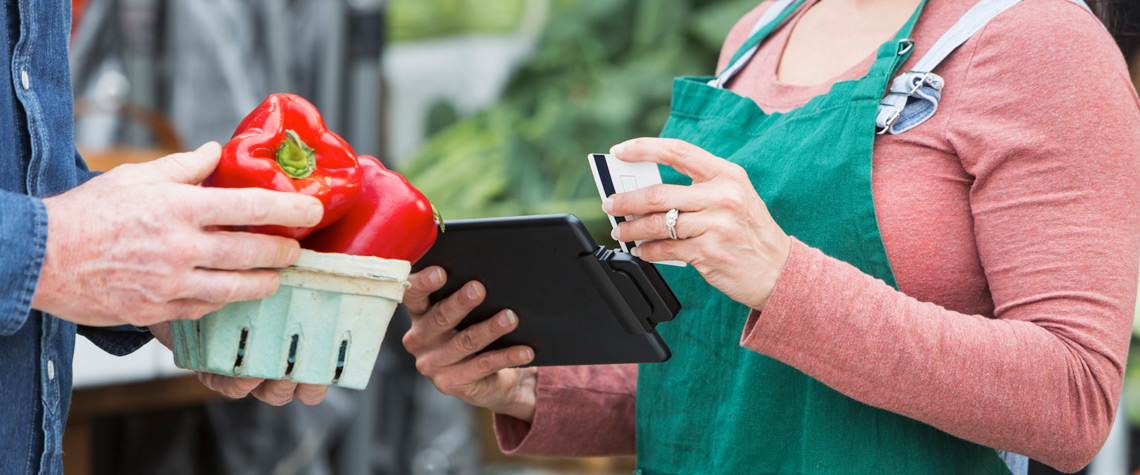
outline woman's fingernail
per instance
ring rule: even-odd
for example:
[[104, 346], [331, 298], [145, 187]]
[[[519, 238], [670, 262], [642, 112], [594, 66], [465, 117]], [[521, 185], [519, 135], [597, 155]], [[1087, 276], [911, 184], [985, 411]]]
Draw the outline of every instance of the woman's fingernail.
[[611, 213], [611, 212], [613, 208], [614, 201], [612, 197], [607, 197], [603, 202], [602, 209], [607, 213]]
[[621, 238], [620, 237], [621, 235], [620, 226], [616, 227], [615, 226], [611, 232], [611, 238], [615, 240], [616, 241], [621, 242]]
[[517, 316], [514, 311], [509, 309], [505, 311], [506, 315], [509, 319], [509, 323], [514, 324], [517, 320]]
[[444, 281], [442, 270], [437, 267], [434, 271], [429, 274], [429, 278], [432, 283], [437, 285], [443, 283], [443, 279]]
[[466, 293], [470, 300], [477, 300], [480, 296], [480, 292], [477, 285], [473, 284], [469, 284], [466, 289]]
[[531, 350], [527, 349], [523, 349], [525, 350], [520, 350], [519, 355], [520, 359], [528, 361], [532, 359]]
[[639, 247], [635, 247], [629, 252], [633, 255], [637, 257], [640, 257], [641, 251]]
[[620, 159], [620, 155], [624, 152], [625, 148], [625, 142], [612, 146], [610, 150], [610, 154]]

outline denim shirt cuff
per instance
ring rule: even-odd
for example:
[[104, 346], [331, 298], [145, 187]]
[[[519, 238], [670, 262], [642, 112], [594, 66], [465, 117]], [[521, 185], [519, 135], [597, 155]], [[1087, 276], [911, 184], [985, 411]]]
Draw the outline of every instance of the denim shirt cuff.
[[153, 337], [148, 329], [127, 325], [111, 327], [93, 327], [81, 326], [77, 327], [77, 333], [85, 337], [94, 344], [106, 352], [116, 356], [122, 356], [132, 353], [150, 341]]
[[41, 199], [9, 192], [0, 192], [0, 206], [3, 210], [0, 214], [0, 255], [0, 336], [12, 335], [22, 327], [30, 314], [32, 301], [45, 256], [48, 227], [47, 211]]

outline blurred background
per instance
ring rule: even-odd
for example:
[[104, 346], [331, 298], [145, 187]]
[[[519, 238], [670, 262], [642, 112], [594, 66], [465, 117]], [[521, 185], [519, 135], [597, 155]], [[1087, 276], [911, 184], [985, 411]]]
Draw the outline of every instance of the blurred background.
[[[321, 110], [330, 129], [345, 137], [359, 154], [373, 154], [417, 185], [447, 219], [566, 212], [578, 215], [600, 242], [608, 242], [609, 224], [602, 213], [585, 157], [631, 137], [656, 134], [667, 118], [672, 77], [711, 73], [726, 32], [757, 0], [187, 0], [74, 0], [71, 61], [76, 103], [76, 142], [92, 169], [103, 170], [188, 149], [210, 140], [225, 142], [241, 119], [270, 93], [289, 92], [305, 96]], [[396, 314], [366, 392], [332, 388], [325, 403], [313, 408], [293, 403], [277, 409], [254, 401], [224, 401], [202, 387], [194, 376], [173, 367], [170, 353], [155, 342], [128, 358], [109, 357], [80, 338], [75, 355], [75, 396], [64, 444], [67, 474], [476, 474], [631, 473], [634, 459], [558, 459], [502, 456], [495, 446], [489, 415], [440, 394], [418, 373], [399, 341], [407, 327], [406, 315]], [[1085, 473], [1100, 475], [1134, 473], [1140, 464], [1140, 365], [1129, 365], [1121, 414], [1109, 444]], [[1130, 1], [1121, 3], [1117, 24], [1127, 29], [1137, 21]], [[1120, 41], [1126, 57], [1135, 57], [1133, 36]], [[1034, 463], [1030, 473], [1056, 473]]]

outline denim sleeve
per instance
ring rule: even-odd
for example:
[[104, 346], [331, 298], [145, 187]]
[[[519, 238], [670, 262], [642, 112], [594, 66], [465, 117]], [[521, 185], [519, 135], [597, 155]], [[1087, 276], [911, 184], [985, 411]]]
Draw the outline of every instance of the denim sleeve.
[[76, 170], [77, 182], [76, 186], [81, 185], [92, 178], [101, 174], [103, 172], [93, 171], [89, 170], [85, 161], [77, 150], [75, 154]]
[[0, 191], [0, 247], [3, 251], [0, 255], [0, 336], [12, 335], [22, 327], [30, 312], [33, 297], [45, 255], [48, 226], [46, 209], [40, 199], [6, 191]]
[[77, 326], [77, 333], [85, 337], [94, 344], [106, 352], [116, 356], [122, 356], [132, 353], [150, 341], [154, 337], [147, 329], [128, 325], [123, 325], [112, 327], [99, 327]]

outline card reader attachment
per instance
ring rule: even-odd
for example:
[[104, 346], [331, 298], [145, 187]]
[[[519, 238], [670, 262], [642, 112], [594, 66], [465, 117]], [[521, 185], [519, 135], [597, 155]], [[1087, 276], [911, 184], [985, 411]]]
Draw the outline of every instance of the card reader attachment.
[[599, 293], [617, 317], [623, 328], [629, 333], [635, 335], [653, 331], [658, 323], [670, 321], [680, 312], [681, 305], [658, 272], [654, 265], [625, 252], [610, 250], [600, 246], [593, 253], [580, 255], [579, 261], [585, 271], [596, 276], [593, 280]]
[[516, 328], [500, 337], [480, 352], [495, 351], [523, 344], [534, 350], [533, 366], [557, 366], [603, 364], [652, 363], [667, 361], [671, 355], [664, 340], [655, 329], [657, 323], [673, 319], [681, 306], [658, 272], [657, 267], [625, 252], [607, 250], [598, 245], [580, 220], [570, 214], [450, 220], [432, 248], [412, 269], [420, 270], [430, 266], [441, 266], [446, 273], [446, 283], [429, 297], [432, 302], [438, 302], [460, 290], [471, 280], [482, 282], [486, 290], [482, 301], [455, 327], [459, 331], [497, 316], [505, 309], [511, 309], [519, 316]]

